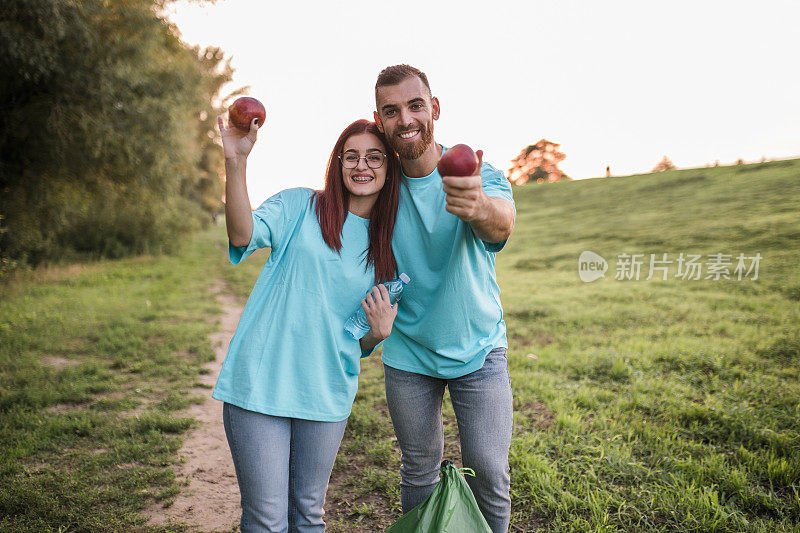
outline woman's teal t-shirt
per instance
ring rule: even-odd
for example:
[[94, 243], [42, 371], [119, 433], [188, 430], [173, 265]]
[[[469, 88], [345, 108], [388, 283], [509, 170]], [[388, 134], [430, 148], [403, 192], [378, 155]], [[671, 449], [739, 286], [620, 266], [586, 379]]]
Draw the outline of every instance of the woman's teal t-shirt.
[[234, 247], [229, 242], [229, 259], [235, 266], [259, 247], [272, 249], [249, 297], [230, 345], [212, 396], [216, 399], [250, 410], [271, 415], [321, 421], [339, 421], [348, 418], [357, 389], [361, 352], [359, 344], [344, 331], [344, 322], [359, 306], [366, 293], [374, 284], [374, 269], [365, 270], [369, 220], [348, 213], [341, 235], [342, 245], [341, 254], [331, 249], [324, 242], [312, 202], [313, 190], [298, 188], [283, 191], [265, 201], [253, 214], [253, 233], [248, 247]]

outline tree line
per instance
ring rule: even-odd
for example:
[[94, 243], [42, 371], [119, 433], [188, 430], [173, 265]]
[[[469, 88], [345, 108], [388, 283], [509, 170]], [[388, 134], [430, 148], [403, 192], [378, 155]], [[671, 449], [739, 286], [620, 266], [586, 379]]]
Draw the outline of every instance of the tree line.
[[14, 265], [28, 265], [86, 257], [116, 257], [167, 250], [188, 233], [209, 223], [222, 204], [223, 185], [219, 177], [223, 153], [214, 142], [216, 117], [220, 110], [211, 106], [222, 85], [231, 80], [232, 70], [221, 49], [190, 47], [181, 42], [174, 27], [160, 15], [167, 0], [4, 0], [0, 13], [0, 259], [0, 275]]

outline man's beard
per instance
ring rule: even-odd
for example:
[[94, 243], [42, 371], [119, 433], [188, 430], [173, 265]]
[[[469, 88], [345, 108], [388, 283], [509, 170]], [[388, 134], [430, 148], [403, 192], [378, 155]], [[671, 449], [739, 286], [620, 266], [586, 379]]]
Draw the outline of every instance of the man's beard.
[[416, 142], [409, 144], [404, 142], [396, 137], [400, 134], [417, 129], [417, 126], [396, 131], [391, 137], [387, 139], [390, 145], [397, 153], [401, 159], [412, 160], [418, 159], [432, 143], [433, 139], [433, 125], [432, 122], [428, 124], [419, 123], [420, 137]]

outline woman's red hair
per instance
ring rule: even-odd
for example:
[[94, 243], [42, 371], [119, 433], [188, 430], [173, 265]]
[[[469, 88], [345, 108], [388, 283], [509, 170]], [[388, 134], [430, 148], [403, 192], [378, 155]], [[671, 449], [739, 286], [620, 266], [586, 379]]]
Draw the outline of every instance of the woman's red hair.
[[365, 269], [374, 266], [376, 284], [395, 279], [397, 267], [391, 244], [399, 199], [400, 165], [394, 151], [390, 149], [384, 136], [378, 129], [375, 123], [363, 119], [354, 122], [344, 130], [335, 144], [328, 162], [324, 189], [314, 193], [315, 209], [324, 241], [332, 249], [339, 252], [342, 246], [341, 233], [348, 212], [350, 192], [344, 187], [341, 162], [338, 156], [342, 153], [345, 143], [351, 136], [366, 133], [374, 135], [382, 144], [387, 157], [385, 162], [387, 169], [385, 182], [371, 211], [368, 231], [369, 243], [366, 253], [366, 262]]

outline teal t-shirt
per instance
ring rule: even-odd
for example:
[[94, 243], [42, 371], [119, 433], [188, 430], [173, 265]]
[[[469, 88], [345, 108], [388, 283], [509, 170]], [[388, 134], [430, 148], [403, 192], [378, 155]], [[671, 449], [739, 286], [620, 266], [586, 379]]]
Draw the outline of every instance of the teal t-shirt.
[[339, 421], [348, 418], [357, 389], [361, 352], [359, 344], [344, 331], [345, 320], [360, 306], [361, 299], [374, 284], [374, 269], [365, 270], [365, 251], [368, 246], [368, 220], [349, 213], [343, 226], [341, 255], [330, 249], [324, 241], [311, 200], [313, 193], [311, 189], [297, 188], [283, 191], [265, 201], [253, 214], [253, 233], [248, 247], [234, 247], [229, 242], [229, 259], [235, 266], [258, 248], [271, 248], [271, 252], [251, 292], [230, 345], [212, 396], [216, 399], [250, 410], [271, 415], [321, 421]]
[[[441, 177], [436, 169], [430, 175], [418, 178], [402, 177], [400, 199], [392, 244], [399, 272], [406, 272], [412, 279], [404, 290], [392, 332], [383, 344], [382, 361], [390, 367], [440, 378], [453, 378], [465, 375], [482, 367], [486, 354], [494, 348], [507, 347], [506, 331], [495, 272], [495, 253], [501, 250], [505, 243], [487, 243], [476, 237], [470, 225], [447, 211]], [[513, 205], [511, 186], [502, 172], [483, 162], [481, 169], [484, 191], [487, 196], [505, 199]]]

